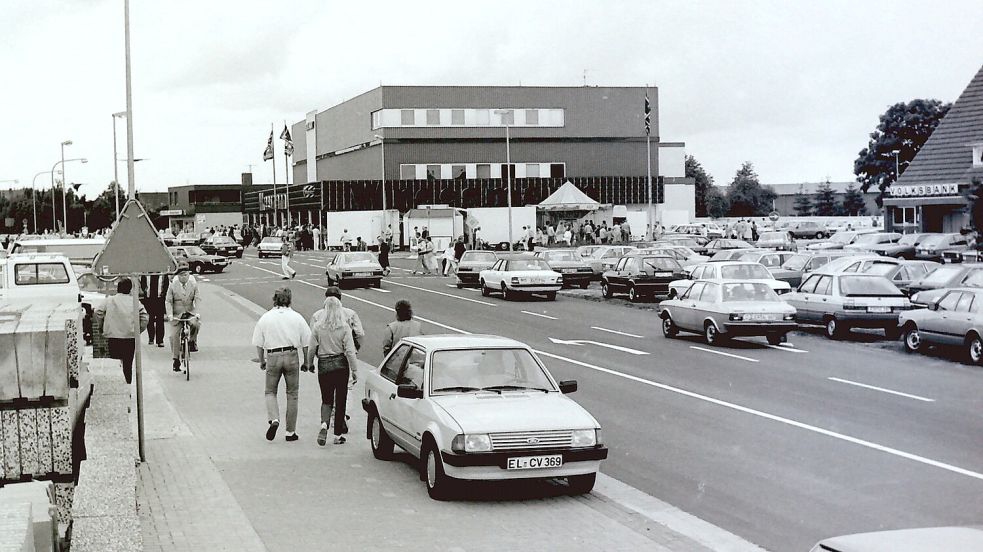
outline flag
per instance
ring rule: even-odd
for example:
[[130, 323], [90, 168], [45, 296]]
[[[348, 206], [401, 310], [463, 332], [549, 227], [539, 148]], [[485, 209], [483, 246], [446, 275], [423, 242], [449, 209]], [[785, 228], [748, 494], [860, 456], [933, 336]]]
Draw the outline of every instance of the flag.
[[273, 130], [271, 130], [270, 136], [268, 140], [267, 146], [263, 154], [263, 160], [266, 161], [274, 159], [273, 138]]
[[650, 134], [651, 121], [651, 117], [650, 115], [651, 111], [649, 98], [647, 92], [646, 92], [644, 104], [644, 120], [646, 135]]
[[279, 139], [284, 140], [285, 144], [284, 148], [285, 150], [285, 155], [292, 156], [294, 149], [291, 136], [288, 129], [285, 124]]

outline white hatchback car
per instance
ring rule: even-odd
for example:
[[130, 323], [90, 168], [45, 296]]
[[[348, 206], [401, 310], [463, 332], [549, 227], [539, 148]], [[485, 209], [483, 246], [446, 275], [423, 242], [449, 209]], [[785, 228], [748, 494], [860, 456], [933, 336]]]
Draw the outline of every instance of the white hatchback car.
[[483, 295], [488, 296], [493, 292], [501, 292], [505, 300], [511, 300], [519, 297], [523, 294], [544, 294], [548, 300], [555, 300], [557, 291], [561, 290], [563, 283], [563, 278], [561, 274], [553, 270], [545, 260], [528, 254], [501, 257], [490, 269], [481, 271], [479, 277], [479, 284]]
[[436, 335], [404, 338], [379, 367], [367, 374], [362, 405], [367, 414], [367, 436], [376, 459], [391, 459], [395, 444], [420, 460], [420, 474], [432, 499], [445, 499], [455, 480], [499, 480], [566, 477], [571, 494], [587, 493], [593, 488], [601, 461], [609, 454], [602, 443], [600, 426], [593, 416], [564, 394], [577, 390], [576, 380], [556, 382], [528, 345], [504, 337], [472, 335]]

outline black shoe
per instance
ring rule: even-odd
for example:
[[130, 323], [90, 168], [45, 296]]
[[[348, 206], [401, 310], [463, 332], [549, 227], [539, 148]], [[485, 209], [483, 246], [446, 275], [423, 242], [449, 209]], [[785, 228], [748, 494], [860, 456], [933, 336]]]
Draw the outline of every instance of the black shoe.
[[175, 372], [180, 372], [181, 370], [181, 363], [179, 359], [173, 359], [173, 364], [172, 364], [174, 373]]
[[293, 435], [289, 435], [285, 436], [285, 441], [290, 442], [296, 441], [299, 440], [299, 435], [295, 433]]
[[327, 427], [322, 427], [318, 435], [317, 440], [317, 445], [323, 446], [326, 444], [328, 431]]
[[163, 348], [164, 347], [164, 343], [158, 343], [155, 345], [159, 348]]
[[269, 427], [266, 433], [266, 440], [271, 441], [274, 439], [280, 423], [276, 421], [269, 422]]
[[189, 344], [189, 351], [192, 352], [198, 352], [198, 349], [196, 341], [191, 341]]

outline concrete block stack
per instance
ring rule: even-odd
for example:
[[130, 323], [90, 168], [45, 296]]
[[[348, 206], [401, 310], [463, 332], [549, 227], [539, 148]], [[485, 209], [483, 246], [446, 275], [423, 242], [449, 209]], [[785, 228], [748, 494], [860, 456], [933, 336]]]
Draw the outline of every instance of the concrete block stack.
[[75, 475], [73, 467], [80, 459], [73, 458], [73, 433], [88, 394], [88, 390], [79, 390], [80, 383], [87, 384], [87, 376], [82, 357], [84, 346], [82, 331], [83, 309], [79, 303], [47, 304], [22, 304], [0, 303], [0, 487], [12, 483], [33, 480], [44, 480], [54, 482], [60, 523], [67, 524], [71, 507], [70, 502]]

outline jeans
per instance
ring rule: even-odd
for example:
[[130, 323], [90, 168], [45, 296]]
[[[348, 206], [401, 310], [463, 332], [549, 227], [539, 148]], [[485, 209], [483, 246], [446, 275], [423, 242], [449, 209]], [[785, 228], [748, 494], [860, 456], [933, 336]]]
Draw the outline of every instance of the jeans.
[[299, 379], [299, 362], [297, 350], [290, 350], [266, 354], [266, 360], [267, 364], [265, 386], [265, 399], [269, 421], [280, 419], [277, 397], [279, 382], [282, 376], [286, 383], [286, 432], [295, 432], [298, 409]]
[[[318, 381], [320, 388], [322, 404], [321, 409], [321, 422], [331, 425], [332, 409], [333, 415], [334, 435], [339, 436], [347, 433], [348, 429], [346, 421], [347, 397], [350, 368], [334, 369], [327, 371], [321, 371], [326, 364], [335, 364], [339, 361], [326, 358], [318, 358]], [[347, 366], [345, 359], [341, 357], [340, 361]]]
[[123, 373], [126, 383], [130, 384], [132, 380], [132, 367], [135, 351], [135, 338], [108, 338], [108, 347], [111, 358], [119, 359], [121, 361]]

